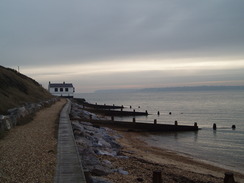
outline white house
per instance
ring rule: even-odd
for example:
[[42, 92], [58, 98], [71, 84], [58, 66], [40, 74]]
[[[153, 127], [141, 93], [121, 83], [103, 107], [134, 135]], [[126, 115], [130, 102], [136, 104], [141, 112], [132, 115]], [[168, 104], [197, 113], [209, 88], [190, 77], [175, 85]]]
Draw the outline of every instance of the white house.
[[49, 82], [48, 89], [48, 90], [52, 95], [64, 97], [71, 98], [73, 98], [75, 90], [75, 88], [74, 88], [72, 83], [64, 83], [66, 82], [60, 83], [53, 83]]

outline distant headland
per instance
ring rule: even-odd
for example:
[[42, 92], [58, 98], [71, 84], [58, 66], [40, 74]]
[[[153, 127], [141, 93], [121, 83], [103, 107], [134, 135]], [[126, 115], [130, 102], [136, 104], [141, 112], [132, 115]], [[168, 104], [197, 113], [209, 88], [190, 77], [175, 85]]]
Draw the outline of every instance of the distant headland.
[[155, 88], [151, 88], [133, 89], [116, 89], [100, 90], [96, 90], [95, 93], [109, 93], [113, 92], [117, 93], [122, 92], [159, 92], [176, 91], [219, 91], [236, 90], [243, 90], [244, 92], [244, 86], [185, 86], [181, 87], [171, 87]]

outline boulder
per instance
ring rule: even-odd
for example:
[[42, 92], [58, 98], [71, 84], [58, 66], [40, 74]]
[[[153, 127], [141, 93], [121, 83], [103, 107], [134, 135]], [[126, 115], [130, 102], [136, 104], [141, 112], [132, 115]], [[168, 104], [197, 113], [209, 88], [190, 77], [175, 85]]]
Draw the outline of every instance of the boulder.
[[19, 118], [24, 117], [29, 114], [28, 113], [28, 112], [25, 107], [20, 107], [19, 109], [18, 107], [17, 114], [17, 115]]
[[123, 175], [128, 175], [129, 173], [128, 172], [124, 170], [120, 167], [120, 168], [117, 169], [117, 172]]
[[92, 183], [113, 183], [108, 180], [104, 178], [95, 176], [90, 177], [92, 178]]
[[0, 130], [1, 132], [6, 130], [10, 130], [12, 128], [12, 124], [10, 118], [8, 116], [0, 115]]
[[112, 170], [99, 164], [100, 165], [96, 165], [91, 168], [90, 171], [91, 174], [97, 176], [104, 176], [109, 174], [112, 173]]
[[3, 119], [4, 121], [4, 116], [2, 115], [0, 115], [0, 132], [3, 132], [5, 130], [4, 128]]

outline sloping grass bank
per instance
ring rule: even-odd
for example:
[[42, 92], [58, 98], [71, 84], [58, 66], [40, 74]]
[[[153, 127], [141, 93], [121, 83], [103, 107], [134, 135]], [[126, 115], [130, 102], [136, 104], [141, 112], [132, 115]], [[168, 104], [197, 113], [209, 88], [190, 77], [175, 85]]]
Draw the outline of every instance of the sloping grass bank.
[[1, 102], [0, 109], [0, 114], [7, 114], [7, 110], [14, 107], [23, 105], [27, 103], [35, 103], [49, 99], [51, 99], [53, 96], [37, 82], [31, 78], [20, 73], [13, 69], [7, 68], [0, 66], [0, 104]]

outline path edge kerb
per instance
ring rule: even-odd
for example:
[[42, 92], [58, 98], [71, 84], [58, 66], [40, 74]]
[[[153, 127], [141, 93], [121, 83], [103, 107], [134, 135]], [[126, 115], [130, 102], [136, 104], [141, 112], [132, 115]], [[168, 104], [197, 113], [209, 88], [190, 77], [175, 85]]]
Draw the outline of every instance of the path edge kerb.
[[[57, 145], [57, 156], [56, 171], [54, 179], [54, 183], [86, 183], [85, 175], [84, 172], [81, 159], [80, 158], [78, 148], [76, 144], [74, 136], [71, 122], [69, 116], [71, 108], [71, 102], [68, 98], [67, 101], [60, 113], [59, 121]], [[72, 162], [68, 160], [70, 157], [73, 161], [75, 158], [75, 162], [73, 165]], [[67, 131], [64, 135], [63, 131]]]

